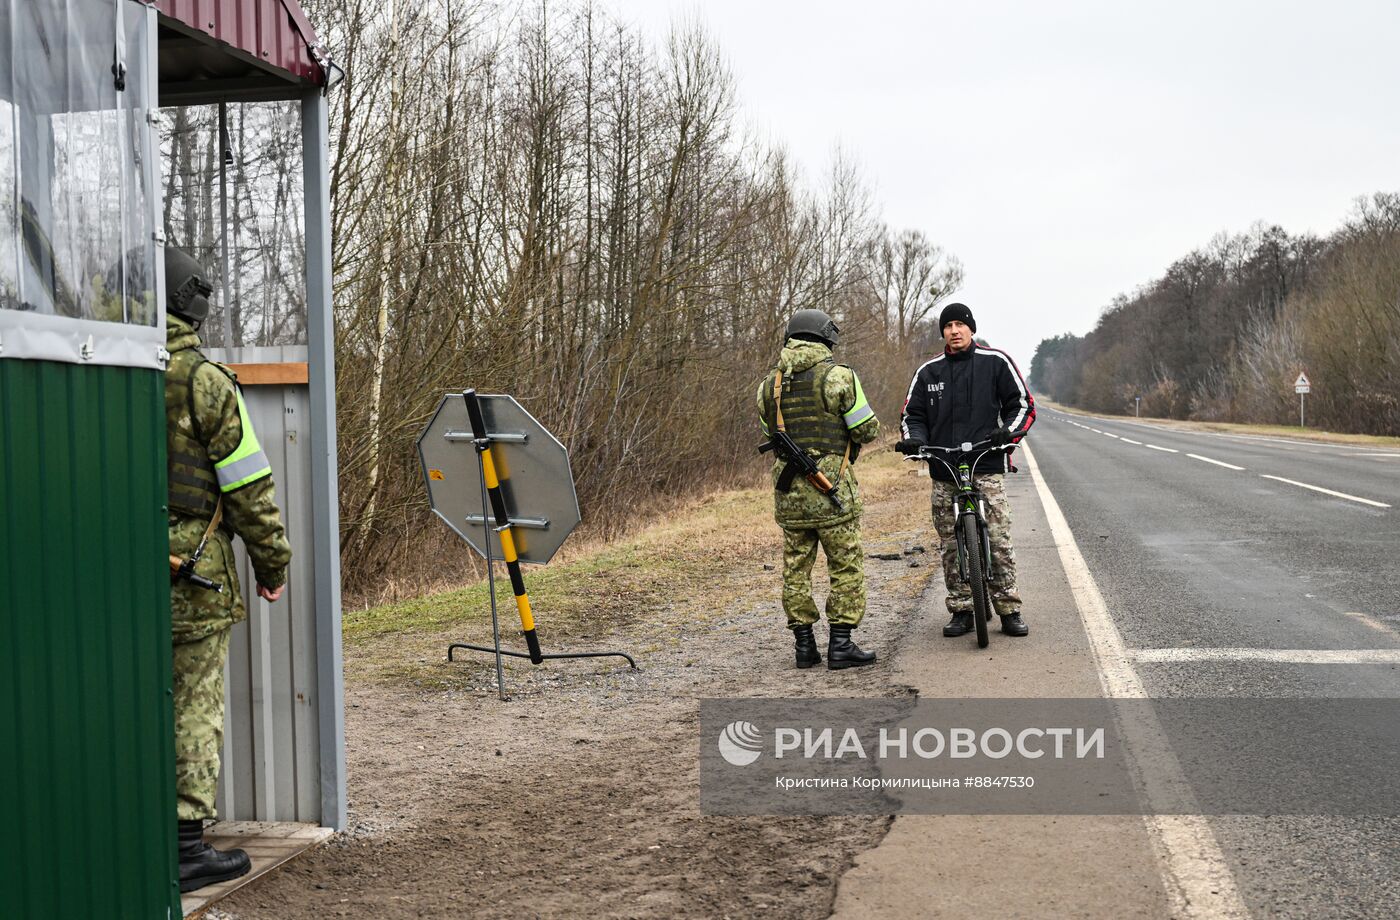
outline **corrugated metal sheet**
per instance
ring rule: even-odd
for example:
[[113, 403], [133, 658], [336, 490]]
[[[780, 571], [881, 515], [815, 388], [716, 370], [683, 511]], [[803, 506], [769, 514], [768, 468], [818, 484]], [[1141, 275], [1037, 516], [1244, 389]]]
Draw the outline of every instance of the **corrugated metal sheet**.
[[[293, 556], [285, 595], [277, 604], [268, 604], [255, 596], [255, 575], [240, 540], [235, 542], [240, 581], [250, 619], [233, 628], [226, 684], [226, 734], [218, 813], [222, 819], [328, 823], [330, 816], [321, 815], [321, 764], [317, 633], [315, 618], [318, 605], [313, 574], [315, 523], [312, 512], [309, 388], [304, 385], [245, 386], [244, 395], [255, 431], [268, 456]], [[255, 363], [302, 362], [307, 358], [305, 345], [232, 349], [205, 349], [211, 359]]]
[[176, 887], [171, 655], [165, 488], [163, 375], [159, 371], [0, 359], [0, 712], [0, 811], [8, 825], [0, 849], [1, 914], [18, 917], [162, 917], [180, 909]]
[[264, 64], [286, 72], [290, 78], [307, 81], [316, 85], [326, 85], [326, 75], [323, 63], [325, 53], [305, 13], [294, 0], [158, 0], [156, 5], [160, 13], [226, 44], [243, 51]]

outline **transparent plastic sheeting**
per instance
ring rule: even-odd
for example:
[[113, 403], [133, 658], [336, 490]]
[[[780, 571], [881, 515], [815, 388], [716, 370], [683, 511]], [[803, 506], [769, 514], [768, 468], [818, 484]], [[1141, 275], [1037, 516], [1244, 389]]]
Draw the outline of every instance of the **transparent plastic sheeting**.
[[69, 362], [159, 367], [164, 336], [157, 282], [159, 261], [155, 237], [153, 133], [146, 116], [153, 103], [153, 11], [135, 0], [0, 0], [0, 125], [0, 358], [36, 358]]

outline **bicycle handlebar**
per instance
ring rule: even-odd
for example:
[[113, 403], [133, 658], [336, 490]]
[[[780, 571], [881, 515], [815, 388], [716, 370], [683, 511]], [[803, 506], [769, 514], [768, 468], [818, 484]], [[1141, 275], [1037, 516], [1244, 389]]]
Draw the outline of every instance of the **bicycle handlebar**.
[[1006, 449], [1016, 446], [1013, 444], [993, 445], [991, 439], [989, 438], [975, 443], [965, 442], [956, 447], [945, 447], [934, 445], [924, 445], [917, 453], [906, 455], [908, 460], [924, 460], [937, 459], [936, 453], [953, 454], [968, 454], [982, 449], [993, 450]]

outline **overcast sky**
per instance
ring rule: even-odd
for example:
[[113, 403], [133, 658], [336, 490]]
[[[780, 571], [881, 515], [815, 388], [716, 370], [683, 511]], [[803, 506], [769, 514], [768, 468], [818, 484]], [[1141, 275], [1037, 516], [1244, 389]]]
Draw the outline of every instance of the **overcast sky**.
[[717, 38], [737, 78], [743, 118], [760, 136], [785, 144], [813, 181], [822, 175], [838, 142], [859, 161], [889, 225], [922, 229], [965, 262], [967, 285], [958, 296], [974, 310], [980, 336], [1010, 351], [1025, 373], [1037, 342], [1060, 332], [1086, 333], [1113, 297], [1159, 275], [1170, 263], [1221, 231], [1242, 232], [1258, 219], [1321, 234], [1336, 228], [1357, 196], [1400, 186], [1400, 0], [1311, 2], [1222, 0], [1017, 2], [866, 0], [705, 0], [603, 0], [659, 41], [674, 18], [697, 15]]

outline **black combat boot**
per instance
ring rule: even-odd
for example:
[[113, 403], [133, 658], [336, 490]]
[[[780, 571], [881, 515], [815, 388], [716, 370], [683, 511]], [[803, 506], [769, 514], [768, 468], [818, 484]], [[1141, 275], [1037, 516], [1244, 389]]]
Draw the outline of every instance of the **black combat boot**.
[[1020, 612], [1000, 615], [1001, 625], [1001, 631], [1008, 636], [1017, 637], [1023, 637], [1027, 636], [1029, 631], [1028, 625], [1023, 622]]
[[829, 628], [828, 668], [834, 670], [873, 664], [876, 660], [876, 653], [862, 651], [851, 639], [852, 626], [831, 624]]
[[240, 877], [250, 870], [252, 864], [244, 850], [218, 851], [203, 841], [203, 820], [180, 820], [178, 824], [180, 889], [182, 893], [199, 889], [217, 883]]
[[813, 628], [811, 624], [794, 626], [792, 630], [794, 636], [796, 660], [796, 667], [800, 669], [807, 669], [819, 664], [822, 660], [813, 633]]
[[950, 620], [943, 628], [943, 636], [948, 637], [956, 637], [961, 636], [972, 630], [974, 626], [974, 614], [970, 611], [953, 613]]

